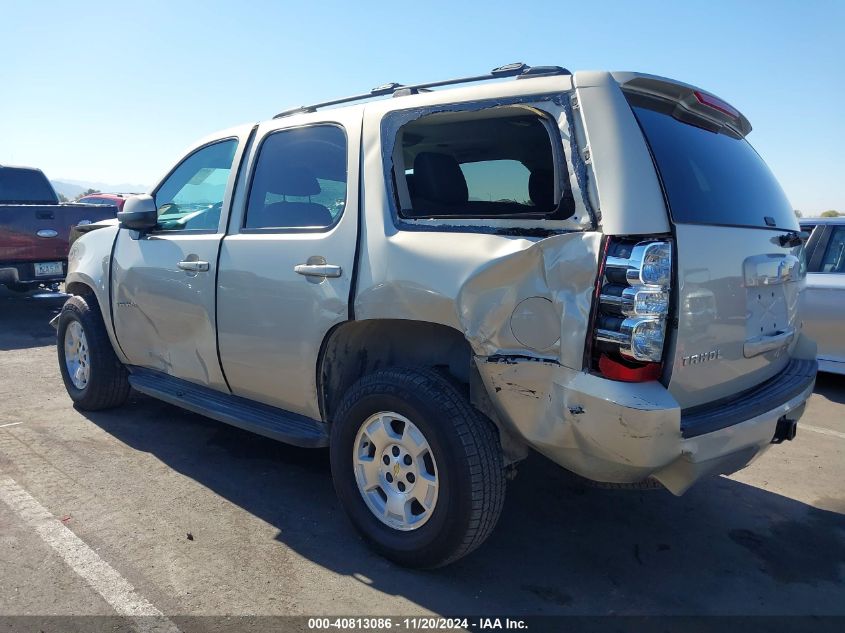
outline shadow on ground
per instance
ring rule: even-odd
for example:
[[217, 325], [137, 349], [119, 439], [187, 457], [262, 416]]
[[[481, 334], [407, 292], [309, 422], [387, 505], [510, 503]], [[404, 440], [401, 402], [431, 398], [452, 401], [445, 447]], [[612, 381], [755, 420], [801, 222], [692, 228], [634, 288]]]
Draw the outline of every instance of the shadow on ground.
[[[137, 450], [150, 452], [168, 465], [278, 529], [277, 540], [319, 565], [439, 613], [590, 614], [827, 613], [844, 611], [842, 567], [845, 562], [845, 519], [841, 513], [822, 510], [724, 477], [704, 481], [680, 499], [664, 491], [618, 491], [586, 488], [544, 458], [533, 456], [521, 467], [517, 479], [510, 484], [505, 509], [497, 530], [482, 548], [447, 569], [425, 572], [404, 571], [371, 553], [346, 521], [332, 489], [327, 450], [295, 449], [141, 396], [133, 396], [133, 403], [122, 411], [86, 414], [95, 424]], [[844, 498], [826, 504], [845, 513]]]
[[55, 330], [49, 325], [49, 321], [58, 314], [68, 296], [60, 293], [39, 292], [13, 293], [0, 285], [0, 351], [24, 349], [55, 344]]
[[845, 404], [845, 376], [829, 373], [818, 373], [814, 392], [837, 404]]

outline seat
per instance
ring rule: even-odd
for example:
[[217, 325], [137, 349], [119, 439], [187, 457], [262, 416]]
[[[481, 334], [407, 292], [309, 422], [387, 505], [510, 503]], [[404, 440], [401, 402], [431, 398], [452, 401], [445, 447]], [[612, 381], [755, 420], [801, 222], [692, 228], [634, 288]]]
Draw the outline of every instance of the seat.
[[465, 206], [468, 201], [468, 190], [465, 178], [456, 159], [450, 155], [431, 152], [422, 152], [415, 157], [413, 180], [415, 195], [412, 201], [414, 215], [429, 213], [448, 213], [460, 210], [465, 211]]
[[[295, 228], [332, 226], [334, 220], [330, 212], [325, 206], [310, 201], [310, 197], [319, 194], [321, 190], [318, 180], [309, 169], [303, 166], [288, 166], [282, 173], [263, 174], [261, 181], [253, 183], [253, 189], [250, 198], [246, 221], [246, 228]], [[285, 196], [308, 197], [308, 202], [285, 200]], [[265, 204], [268, 195], [282, 196], [283, 200]]]
[[531, 172], [529, 178], [528, 187], [530, 199], [538, 211], [545, 213], [552, 211], [555, 207], [554, 194], [554, 171], [539, 169]]

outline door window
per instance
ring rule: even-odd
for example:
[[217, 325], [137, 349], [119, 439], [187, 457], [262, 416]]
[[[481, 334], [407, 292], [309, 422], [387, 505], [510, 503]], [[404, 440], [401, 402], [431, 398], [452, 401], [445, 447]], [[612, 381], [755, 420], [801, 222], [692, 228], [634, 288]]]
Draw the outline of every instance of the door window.
[[347, 178], [347, 159], [346, 136], [342, 128], [335, 125], [319, 125], [275, 132], [267, 136], [260, 147], [250, 190], [244, 228], [248, 229], [313, 230], [324, 230], [334, 225], [342, 215], [346, 202]]
[[237, 139], [227, 139], [203, 147], [192, 153], [175, 168], [156, 192], [154, 197], [158, 211], [158, 229], [166, 231], [183, 230], [217, 230], [219, 223], [223, 201], [237, 145]]
[[827, 273], [845, 273], [845, 226], [835, 226], [830, 238], [821, 263], [820, 272]]

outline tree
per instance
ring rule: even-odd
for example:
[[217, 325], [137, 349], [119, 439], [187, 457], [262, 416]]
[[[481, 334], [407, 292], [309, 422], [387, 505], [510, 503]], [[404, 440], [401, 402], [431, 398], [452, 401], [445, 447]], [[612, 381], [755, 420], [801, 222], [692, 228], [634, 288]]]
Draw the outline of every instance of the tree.
[[834, 210], [828, 210], [821, 213], [820, 217], [837, 217], [840, 215], [838, 211]]
[[75, 199], [73, 200], [78, 200], [81, 198], [89, 195], [101, 193], [101, 191], [96, 189], [90, 188], [73, 198]]
[[58, 198], [60, 203], [65, 203], [69, 202], [69, 199], [62, 193], [58, 193]]
[[794, 210], [794, 213], [797, 218], [801, 218], [803, 217], [803, 213], [799, 210]]

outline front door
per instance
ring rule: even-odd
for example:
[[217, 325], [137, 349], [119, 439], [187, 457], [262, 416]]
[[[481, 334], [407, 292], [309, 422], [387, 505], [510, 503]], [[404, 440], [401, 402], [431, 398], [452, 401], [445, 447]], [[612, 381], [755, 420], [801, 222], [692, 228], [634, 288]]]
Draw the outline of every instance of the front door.
[[331, 327], [348, 319], [348, 304], [356, 250], [361, 109], [352, 109], [297, 117], [296, 125], [282, 119], [260, 125], [248, 160], [250, 176], [240, 180], [229, 231], [221, 246], [218, 286], [218, 332], [221, 363], [233, 393], [317, 419], [320, 415], [317, 403], [317, 360], [323, 340]]
[[220, 243], [224, 233], [233, 182], [232, 165], [241, 152], [249, 129], [203, 145], [181, 161], [155, 191], [154, 196], [159, 212], [159, 223], [155, 230], [143, 235], [126, 229], [119, 230], [112, 263], [112, 307], [116, 339], [131, 364], [154, 369], [201, 385], [223, 390], [227, 389], [218, 361], [215, 332], [215, 293], [216, 265]]

